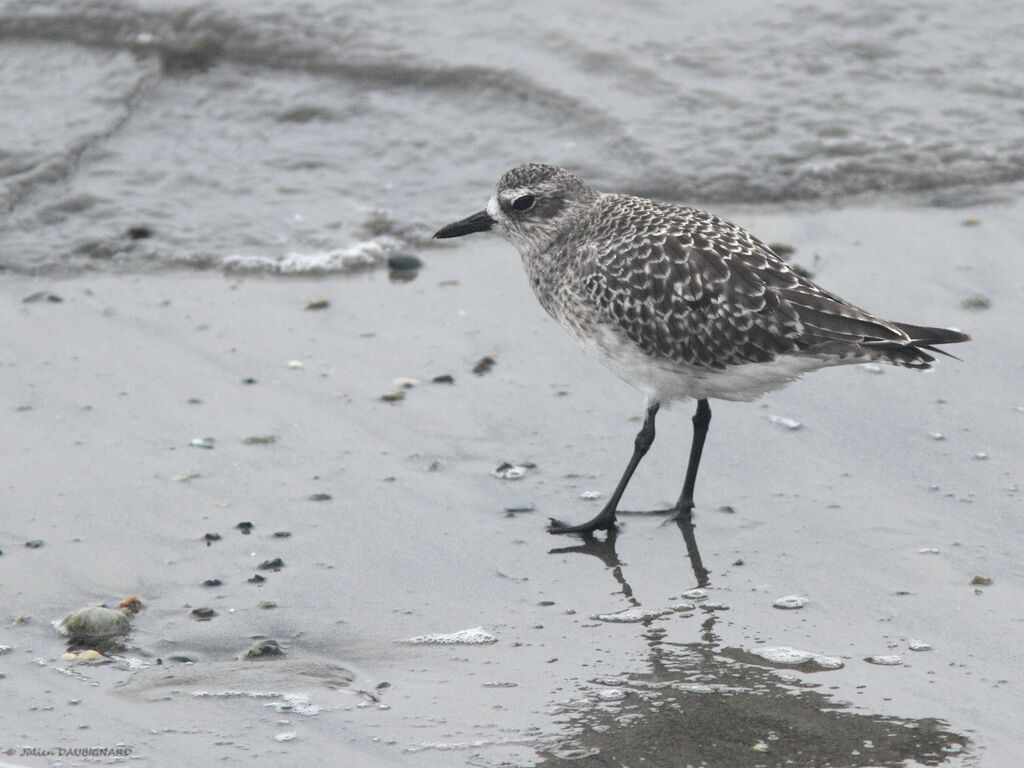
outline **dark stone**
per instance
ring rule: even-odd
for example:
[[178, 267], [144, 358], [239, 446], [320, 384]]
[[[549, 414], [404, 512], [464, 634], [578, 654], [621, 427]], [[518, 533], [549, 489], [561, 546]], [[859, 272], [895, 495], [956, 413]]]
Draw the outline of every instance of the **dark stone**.
[[486, 355], [479, 360], [472, 369], [472, 372], [477, 375], [483, 375], [489, 372], [494, 366], [496, 362], [496, 359], [494, 355]]
[[265, 658], [284, 655], [284, 651], [276, 641], [271, 639], [266, 639], [250, 648], [246, 654], [248, 658]]
[[389, 269], [396, 271], [405, 271], [418, 269], [423, 266], [423, 262], [415, 256], [402, 254], [396, 254], [389, 257], [387, 261]]

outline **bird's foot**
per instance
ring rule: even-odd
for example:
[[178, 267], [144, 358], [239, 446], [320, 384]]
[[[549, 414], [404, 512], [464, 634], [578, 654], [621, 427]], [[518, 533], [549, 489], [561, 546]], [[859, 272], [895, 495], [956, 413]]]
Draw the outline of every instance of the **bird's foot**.
[[644, 510], [620, 510], [616, 513], [620, 515], [643, 516], [655, 516], [676, 514], [679, 511], [674, 508], [662, 508], [664, 509]]
[[691, 501], [684, 503], [679, 503], [673, 507], [653, 510], [618, 510], [617, 515], [651, 516], [662, 515], [666, 516], [667, 521], [673, 521], [679, 519], [685, 519], [691, 517], [695, 504]]
[[580, 534], [586, 537], [592, 536], [595, 531], [604, 530], [610, 533], [618, 530], [615, 521], [615, 510], [606, 509], [589, 521], [581, 524], [571, 525], [562, 522], [554, 518], [549, 518], [548, 532], [552, 534]]

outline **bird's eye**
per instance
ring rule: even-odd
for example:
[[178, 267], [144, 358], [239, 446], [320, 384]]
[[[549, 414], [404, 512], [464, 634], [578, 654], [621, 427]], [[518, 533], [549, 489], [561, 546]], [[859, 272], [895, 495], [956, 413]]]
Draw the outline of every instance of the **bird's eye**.
[[516, 212], [524, 212], [530, 210], [534, 205], [536, 201], [534, 196], [530, 195], [523, 195], [512, 201], [511, 206]]

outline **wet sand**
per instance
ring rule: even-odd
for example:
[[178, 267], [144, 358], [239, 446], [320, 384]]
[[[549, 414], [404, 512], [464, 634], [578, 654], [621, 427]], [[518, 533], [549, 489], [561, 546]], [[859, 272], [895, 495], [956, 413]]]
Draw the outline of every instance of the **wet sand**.
[[[421, 252], [426, 265], [412, 282], [393, 282], [380, 270], [347, 278], [279, 279], [196, 273], [51, 279], [1, 275], [5, 515], [0, 526], [0, 579], [4, 596], [0, 689], [5, 694], [4, 765], [81, 765], [89, 758], [25, 755], [20, 750], [127, 746], [140, 765], [260, 763], [363, 766], [554, 765], [591, 754], [576, 765], [914, 765], [1017, 765], [1021, 711], [1022, 531], [1020, 525], [1024, 413], [1020, 204], [964, 210], [723, 211], [768, 241], [788, 243], [824, 287], [891, 320], [959, 327], [975, 336], [930, 373], [856, 367], [823, 371], [754, 404], [714, 403], [692, 530], [710, 581], [702, 594], [680, 527], [656, 517], [628, 516], [614, 541], [591, 543], [546, 534], [546, 517], [584, 520], [614, 486], [639, 426], [641, 397], [593, 362], [536, 306], [511, 246], [488, 236]], [[135, 593], [145, 605], [124, 648], [103, 664], [60, 661], [67, 645], [50, 623], [86, 603], [115, 603]], [[678, 404], [659, 419], [659, 436], [623, 504], [641, 508], [669, 505], [678, 494], [689, 437], [690, 405]], [[778, 646], [841, 659], [842, 668], [779, 667], [757, 654]], [[395, 641], [479, 627], [497, 641], [483, 644], [408, 644]], [[264, 661], [235, 660], [265, 637], [278, 641], [287, 655]], [[398, 402], [380, 400], [401, 376], [419, 380]], [[505, 461], [529, 467], [517, 481], [493, 476]], [[978, 293], [992, 301], [989, 309], [964, 309], [960, 302]], [[807, 598], [797, 611], [772, 607], [786, 594]], [[867, 663], [871, 656], [899, 656], [898, 666]], [[488, 354], [496, 364], [482, 376], [471, 371]], [[204, 622], [191, 615], [197, 607], [217, 612]]]

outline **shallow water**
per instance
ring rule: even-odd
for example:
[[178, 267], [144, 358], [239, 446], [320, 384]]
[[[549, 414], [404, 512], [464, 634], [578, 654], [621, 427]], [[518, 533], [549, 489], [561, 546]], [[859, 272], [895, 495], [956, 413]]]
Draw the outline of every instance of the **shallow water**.
[[539, 160], [571, 167], [600, 187], [698, 203], [837, 201], [853, 196], [904, 193], [941, 203], [995, 195], [991, 186], [1024, 180], [1024, 134], [1019, 130], [1024, 81], [1024, 9], [1010, 0], [997, 0], [980, 13], [970, 4], [947, 2], [884, 4], [830, 3], [583, 3], [434, 3], [277, 3], [77, 2], [40, 0], [0, 5], [0, 97], [0, 265], [17, 271], [108, 269], [133, 272], [171, 265], [250, 267], [257, 270], [346, 271], [342, 258], [324, 264], [323, 253], [374, 245], [386, 253], [417, 248], [437, 225], [481, 206], [501, 171], [522, 161]]

